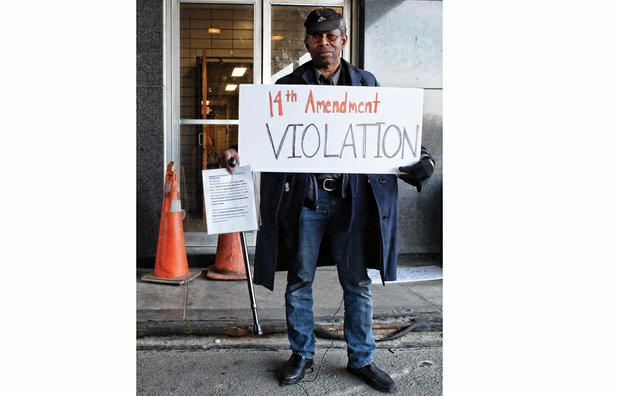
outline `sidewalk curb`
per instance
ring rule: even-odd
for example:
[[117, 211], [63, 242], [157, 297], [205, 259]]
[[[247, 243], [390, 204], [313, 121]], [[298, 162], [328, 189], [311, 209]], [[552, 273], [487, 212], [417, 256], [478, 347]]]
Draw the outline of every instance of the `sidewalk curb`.
[[[238, 337], [253, 335], [253, 320], [216, 320], [184, 320], [166, 321], [149, 320], [137, 322], [137, 338], [150, 337], [177, 336], [201, 336], [224, 335]], [[378, 332], [388, 331], [394, 333], [407, 327], [411, 327], [408, 331], [416, 332], [443, 331], [442, 311], [429, 311], [404, 315], [399, 313], [375, 316], [373, 320], [373, 331]], [[332, 317], [316, 317], [315, 322], [315, 333], [317, 337], [337, 339], [342, 333], [342, 317], [332, 322]], [[264, 319], [259, 322], [264, 335], [286, 333], [286, 324], [284, 320]]]

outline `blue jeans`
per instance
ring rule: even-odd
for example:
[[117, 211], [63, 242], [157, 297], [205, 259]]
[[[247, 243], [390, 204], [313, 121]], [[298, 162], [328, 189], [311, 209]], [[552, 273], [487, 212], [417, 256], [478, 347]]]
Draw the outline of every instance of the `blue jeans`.
[[315, 348], [312, 286], [317, 265], [319, 248], [324, 234], [331, 239], [331, 255], [336, 264], [339, 279], [344, 295], [344, 333], [347, 346], [349, 365], [355, 368], [362, 367], [372, 362], [375, 343], [372, 331], [372, 306], [371, 283], [365, 267], [360, 259], [364, 249], [362, 244], [364, 227], [360, 227], [351, 233], [347, 232], [350, 220], [351, 208], [351, 198], [343, 198], [336, 192], [329, 193], [319, 189], [316, 211], [303, 206], [299, 226], [299, 248], [297, 258], [288, 273], [285, 297], [288, 334], [291, 350], [307, 359], [314, 359]]

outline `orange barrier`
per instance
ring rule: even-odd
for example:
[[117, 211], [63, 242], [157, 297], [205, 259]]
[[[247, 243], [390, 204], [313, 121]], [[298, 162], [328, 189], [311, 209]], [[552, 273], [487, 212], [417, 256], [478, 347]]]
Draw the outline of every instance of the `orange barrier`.
[[158, 240], [155, 268], [153, 273], [147, 274], [141, 277], [142, 281], [181, 285], [195, 278], [201, 274], [200, 270], [189, 271], [183, 231], [181, 203], [176, 171], [171, 170], [174, 162], [170, 162], [167, 167], [164, 189], [164, 196], [162, 204], [162, 210]]
[[245, 271], [243, 254], [240, 237], [240, 233], [228, 233], [219, 235], [216, 253], [216, 260], [215, 265], [210, 266], [207, 271], [207, 278], [215, 280], [243, 280], [247, 279]]

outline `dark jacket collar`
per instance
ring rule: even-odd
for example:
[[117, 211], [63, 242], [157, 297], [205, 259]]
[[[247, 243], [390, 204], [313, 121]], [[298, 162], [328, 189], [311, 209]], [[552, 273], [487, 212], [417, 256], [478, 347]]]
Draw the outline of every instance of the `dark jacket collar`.
[[[306, 84], [310, 85], [314, 85], [314, 67], [311, 60], [302, 65], [295, 69], [292, 74], [296, 76], [297, 78], [301, 78]], [[356, 68], [346, 61], [341, 58], [341, 79], [346, 78], [346, 75], [348, 75], [351, 81], [351, 86], [358, 86], [362, 85], [360, 75]]]

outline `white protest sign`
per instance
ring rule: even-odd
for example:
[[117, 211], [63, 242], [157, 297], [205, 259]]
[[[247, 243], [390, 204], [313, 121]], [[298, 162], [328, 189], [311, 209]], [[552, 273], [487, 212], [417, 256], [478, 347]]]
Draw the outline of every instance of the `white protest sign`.
[[242, 84], [240, 88], [239, 113], [239, 150], [242, 163], [252, 166], [253, 171], [335, 173], [399, 173], [398, 167], [419, 161], [422, 135], [423, 89], [413, 88], [367, 87], [300, 85], [250, 85]]

